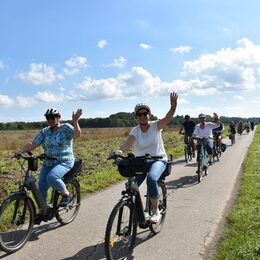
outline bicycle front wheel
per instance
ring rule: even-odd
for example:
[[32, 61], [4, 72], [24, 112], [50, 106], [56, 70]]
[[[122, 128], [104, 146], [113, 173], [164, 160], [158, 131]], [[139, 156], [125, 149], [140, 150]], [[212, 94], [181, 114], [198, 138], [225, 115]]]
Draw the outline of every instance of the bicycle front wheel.
[[[159, 198], [159, 210], [161, 214], [161, 218], [159, 222], [155, 223], [151, 223], [149, 226], [150, 229], [153, 234], [158, 234], [161, 230], [163, 226], [166, 215], [167, 203], [167, 190], [165, 186], [164, 182], [160, 181], [158, 182]], [[150, 214], [151, 216], [152, 207], [150, 199], [149, 201], [149, 208]]]
[[29, 238], [32, 232], [34, 223], [33, 223], [35, 211], [34, 213], [34, 207], [31, 200], [25, 196], [21, 194], [12, 195], [12, 196], [5, 200], [1, 207], [0, 212], [0, 247], [4, 252], [12, 253], [22, 248]]
[[76, 217], [79, 211], [81, 198], [80, 195], [80, 187], [77, 181], [73, 179], [66, 181], [66, 187], [72, 197], [72, 201], [65, 207], [59, 207], [59, 203], [60, 203], [62, 197], [57, 193], [56, 203], [58, 210], [56, 214], [56, 217], [57, 221], [64, 225], [69, 223], [73, 221]]
[[137, 228], [137, 224], [134, 218], [134, 206], [128, 201], [121, 201], [116, 204], [109, 218], [106, 229], [105, 240], [105, 251], [107, 259], [110, 260], [128, 259], [128, 258], [132, 253], [135, 243]]

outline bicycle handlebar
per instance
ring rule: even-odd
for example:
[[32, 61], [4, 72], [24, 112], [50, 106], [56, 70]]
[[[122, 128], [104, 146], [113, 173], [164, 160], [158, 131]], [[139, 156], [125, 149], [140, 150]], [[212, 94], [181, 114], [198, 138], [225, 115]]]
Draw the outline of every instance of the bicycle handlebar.
[[41, 154], [37, 156], [32, 156], [34, 155], [30, 152], [26, 152], [30, 155], [28, 156], [24, 156], [20, 153], [15, 154], [13, 158], [19, 159], [21, 158], [28, 161], [29, 160], [33, 159], [48, 160], [57, 160], [57, 158], [48, 156], [45, 154]]
[[127, 159], [136, 158], [134, 157], [142, 158], [146, 160], [151, 159], [160, 160], [158, 159], [163, 159], [163, 156], [153, 156], [149, 154], [146, 154], [142, 156], [136, 156], [132, 153], [128, 153], [127, 156], [119, 155], [114, 154], [114, 155], [111, 159], [117, 160], [115, 159], [119, 158], [123, 159]]

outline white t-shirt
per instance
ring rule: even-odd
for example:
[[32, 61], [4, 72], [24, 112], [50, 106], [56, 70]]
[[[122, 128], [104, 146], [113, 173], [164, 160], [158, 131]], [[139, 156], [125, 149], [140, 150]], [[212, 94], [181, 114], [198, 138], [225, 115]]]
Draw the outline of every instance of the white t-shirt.
[[145, 132], [142, 131], [139, 125], [135, 127], [131, 130], [130, 135], [136, 136], [135, 137], [134, 148], [134, 152], [136, 156], [142, 156], [146, 154], [147, 153], [154, 156], [162, 156], [163, 160], [167, 160], [167, 156], [165, 151], [163, 142], [161, 134], [162, 130], [157, 129], [157, 121], [152, 121], [147, 131]]
[[216, 128], [220, 126], [219, 124], [211, 122], [205, 122], [205, 124], [204, 128], [200, 128], [200, 124], [197, 124], [193, 133], [195, 135], [202, 138], [207, 138], [211, 137], [211, 138], [213, 137], [212, 133], [212, 129]]

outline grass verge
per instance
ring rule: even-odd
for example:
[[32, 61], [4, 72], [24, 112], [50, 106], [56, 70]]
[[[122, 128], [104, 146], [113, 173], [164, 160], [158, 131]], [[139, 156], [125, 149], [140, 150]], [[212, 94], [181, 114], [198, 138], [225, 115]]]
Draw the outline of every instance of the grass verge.
[[233, 208], [227, 217], [227, 228], [224, 233], [218, 246], [217, 252], [213, 257], [214, 260], [253, 260], [260, 259], [260, 185], [260, 126], [258, 126], [255, 133], [254, 139], [249, 149], [246, 161], [244, 164], [243, 173], [241, 180], [241, 184], [236, 202]]

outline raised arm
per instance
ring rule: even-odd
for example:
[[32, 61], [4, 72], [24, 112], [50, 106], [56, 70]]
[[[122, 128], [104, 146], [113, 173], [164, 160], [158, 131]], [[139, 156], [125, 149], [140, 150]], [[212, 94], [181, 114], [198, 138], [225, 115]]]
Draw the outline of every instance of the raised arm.
[[177, 105], [177, 101], [178, 97], [177, 93], [173, 92], [171, 93], [170, 94], [170, 101], [171, 107], [169, 111], [168, 112], [165, 117], [157, 122], [157, 128], [160, 129], [161, 129], [165, 128], [172, 118], [175, 112]]
[[78, 123], [78, 121], [81, 116], [83, 112], [82, 109], [77, 109], [76, 113], [73, 112], [72, 117], [73, 122], [74, 126], [74, 137], [72, 138], [76, 139], [81, 137], [81, 129]]

